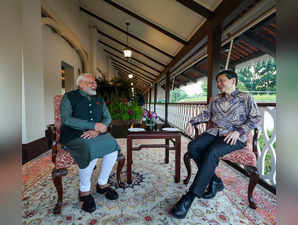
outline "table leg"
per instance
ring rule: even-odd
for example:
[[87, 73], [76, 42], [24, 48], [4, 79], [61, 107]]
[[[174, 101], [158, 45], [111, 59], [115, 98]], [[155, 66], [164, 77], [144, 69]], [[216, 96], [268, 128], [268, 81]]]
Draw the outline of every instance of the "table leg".
[[175, 153], [175, 183], [179, 183], [180, 181], [180, 174], [181, 158], [181, 136], [179, 135], [176, 139], [175, 148], [176, 146]]
[[131, 171], [132, 161], [132, 140], [130, 136], [128, 136], [127, 139], [127, 183], [130, 184], [132, 183]]
[[[169, 162], [169, 149], [166, 148], [165, 151], [165, 163], [168, 164]], [[169, 148], [169, 139], [167, 139], [166, 138], [165, 143]]]

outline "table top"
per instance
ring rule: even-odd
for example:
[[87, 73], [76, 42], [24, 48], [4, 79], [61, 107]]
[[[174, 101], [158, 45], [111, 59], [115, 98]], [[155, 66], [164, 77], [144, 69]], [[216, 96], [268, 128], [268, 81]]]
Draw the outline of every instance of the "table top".
[[170, 127], [170, 126], [160, 122], [158, 123], [156, 123], [152, 126], [150, 126], [145, 123], [135, 125], [128, 128], [128, 134], [133, 133], [157, 133], [174, 132], [182, 132], [179, 129]]

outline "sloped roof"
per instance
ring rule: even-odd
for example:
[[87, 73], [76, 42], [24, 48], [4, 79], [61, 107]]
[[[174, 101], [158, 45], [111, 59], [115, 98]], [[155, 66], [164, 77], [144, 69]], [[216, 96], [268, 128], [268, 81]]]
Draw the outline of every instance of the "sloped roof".
[[[150, 87], [151, 85], [161, 81], [165, 74], [174, 70], [183, 62], [194, 55], [203, 54], [206, 50], [205, 46], [207, 42], [206, 34], [212, 25], [221, 23], [224, 29], [232, 25], [242, 15], [261, 2], [270, 0], [246, 0], [242, 1], [238, 0], [175, 0], [86, 0], [82, 0], [80, 9], [83, 16], [88, 20], [91, 25], [96, 27], [98, 34], [98, 44], [104, 48], [105, 52], [112, 60], [112, 66], [119, 71], [119, 74], [124, 76], [129, 73], [133, 73], [139, 81], [137, 86], [142, 89]], [[276, 22], [274, 18], [249, 33], [246, 33], [246, 39], [243, 38], [235, 39], [231, 60], [232, 65], [251, 56], [260, 54], [264, 51], [270, 49], [274, 54]], [[202, 61], [191, 68], [183, 72], [175, 78], [175, 86], [177, 87], [201, 76], [206, 72], [206, 62]], [[126, 46], [127, 35], [128, 37], [128, 44], [133, 52], [133, 57], [128, 61], [124, 59], [122, 51]], [[226, 54], [225, 49], [228, 47], [224, 44], [222, 54], [222, 59], [225, 60]], [[256, 45], [248, 40], [253, 40], [258, 43], [262, 43], [265, 48]], [[127, 31], [126, 22], [131, 23]]]

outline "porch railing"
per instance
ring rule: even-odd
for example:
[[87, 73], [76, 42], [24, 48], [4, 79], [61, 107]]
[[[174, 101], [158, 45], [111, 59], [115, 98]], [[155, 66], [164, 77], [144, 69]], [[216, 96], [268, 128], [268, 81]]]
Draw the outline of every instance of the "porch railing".
[[[276, 184], [276, 103], [258, 103], [260, 114], [262, 118], [258, 128], [259, 129], [258, 148], [259, 158], [257, 163], [257, 167], [261, 178], [270, 185], [275, 186]], [[195, 102], [193, 103], [168, 103], [168, 120], [169, 124], [180, 129], [185, 132], [186, 125], [189, 120], [193, 117], [207, 108], [206, 102]], [[165, 103], [156, 103], [156, 113], [161, 119], [165, 118]], [[145, 104], [146, 109], [149, 109], [149, 105]], [[153, 112], [153, 102], [151, 105], [151, 109]], [[193, 129], [192, 136], [194, 133]]]

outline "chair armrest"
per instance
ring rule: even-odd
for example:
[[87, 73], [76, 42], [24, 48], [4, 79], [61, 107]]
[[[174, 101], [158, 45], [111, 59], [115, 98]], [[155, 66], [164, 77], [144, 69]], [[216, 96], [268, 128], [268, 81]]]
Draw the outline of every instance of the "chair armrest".
[[[203, 123], [199, 123], [194, 125], [195, 133], [195, 138], [205, 131], [207, 126], [208, 126], [208, 122], [201, 122]], [[196, 127], [199, 126], [200, 126], [200, 128]]]
[[57, 152], [58, 151], [56, 139], [56, 128], [54, 124], [51, 124], [47, 126], [47, 129], [45, 133], [48, 140], [48, 146], [51, 150], [52, 148], [52, 161], [55, 165]]

